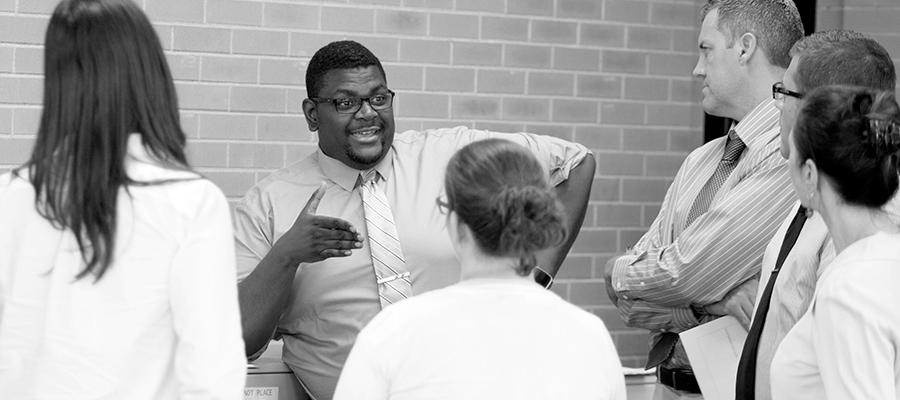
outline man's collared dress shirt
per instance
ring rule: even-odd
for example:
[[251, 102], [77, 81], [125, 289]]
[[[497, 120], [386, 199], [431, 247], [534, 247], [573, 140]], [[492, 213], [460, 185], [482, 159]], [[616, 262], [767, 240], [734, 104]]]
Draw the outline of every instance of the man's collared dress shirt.
[[[611, 283], [619, 298], [617, 306], [627, 325], [652, 329], [651, 341], [655, 342], [660, 331], [680, 332], [701, 324], [690, 306], [711, 304], [720, 300], [733, 288], [759, 273], [760, 261], [765, 247], [794, 198], [786, 162], [779, 154], [780, 145], [777, 110], [771, 98], [762, 102], [733, 128], [747, 146], [736, 167], [716, 194], [707, 212], [696, 218], [690, 226], [685, 226], [688, 213], [701, 189], [717, 167], [723, 153], [726, 137], [716, 139], [695, 150], [687, 157], [666, 194], [660, 212], [648, 231], [628, 253], [615, 259]], [[681, 367], [689, 365], [679, 346], [667, 367]], [[703, 317], [704, 323], [712, 317]]]
[[[424, 131], [408, 131], [396, 134], [391, 150], [375, 168], [385, 179], [379, 182], [391, 205], [415, 295], [459, 282], [459, 266], [446, 230], [446, 216], [439, 212], [435, 199], [443, 193], [444, 172], [449, 159], [458, 149], [474, 141], [490, 138], [506, 139], [522, 144], [532, 150], [546, 170], [553, 186], [565, 181], [570, 171], [591, 153], [583, 146], [552, 137], [527, 134], [504, 134], [457, 127]], [[342, 366], [359, 331], [381, 309], [368, 244], [364, 241], [363, 249], [353, 250], [352, 256], [330, 258], [320, 262], [299, 265], [295, 278], [289, 306], [280, 320], [277, 330], [285, 342], [284, 359], [313, 397], [320, 400], [331, 398]], [[327, 189], [316, 213], [348, 220], [365, 238], [366, 228], [359, 189], [354, 186], [360, 172], [318, 151], [301, 161], [274, 173], [252, 188], [237, 206], [234, 213], [238, 279], [248, 276], [278, 239], [291, 227], [300, 211], [323, 180], [327, 183]]]

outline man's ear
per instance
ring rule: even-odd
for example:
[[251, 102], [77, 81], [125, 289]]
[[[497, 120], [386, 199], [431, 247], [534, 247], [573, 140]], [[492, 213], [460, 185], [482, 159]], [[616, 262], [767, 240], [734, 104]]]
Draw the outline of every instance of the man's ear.
[[747, 32], [740, 36], [736, 44], [740, 50], [739, 57], [739, 62], [746, 65], [758, 49], [758, 39], [753, 33]]
[[307, 98], [303, 100], [302, 104], [303, 112], [307, 122], [310, 131], [314, 132], [318, 130], [319, 125], [318, 120], [318, 113], [316, 103], [311, 100]]
[[812, 159], [806, 159], [803, 163], [801, 167], [801, 178], [806, 185], [812, 189], [820, 189], [819, 184], [819, 173], [817, 167], [815, 163]]

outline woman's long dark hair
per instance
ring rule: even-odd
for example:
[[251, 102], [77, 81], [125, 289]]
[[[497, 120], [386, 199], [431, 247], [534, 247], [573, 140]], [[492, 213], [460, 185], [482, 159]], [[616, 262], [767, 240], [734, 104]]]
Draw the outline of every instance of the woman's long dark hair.
[[56, 8], [50, 20], [45, 39], [43, 110], [36, 142], [31, 157], [24, 166], [35, 190], [37, 211], [57, 228], [70, 230], [74, 233], [86, 267], [76, 278], [92, 274], [99, 281], [113, 260], [119, 190], [138, 183], [128, 177], [124, 166], [129, 134], [138, 132], [148, 153], [162, 164], [178, 169], [188, 169], [184, 152], [185, 136], [180, 127], [176, 93], [168, 66], [158, 38], [149, 20], [132, 0], [64, 0]]

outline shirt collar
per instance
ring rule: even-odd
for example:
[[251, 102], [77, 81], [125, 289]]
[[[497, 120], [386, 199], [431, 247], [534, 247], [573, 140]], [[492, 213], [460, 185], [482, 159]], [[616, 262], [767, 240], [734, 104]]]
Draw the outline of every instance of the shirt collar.
[[761, 102], [749, 113], [740, 121], [732, 127], [748, 148], [765, 145], [771, 138], [764, 134], [776, 125], [778, 121], [779, 112], [775, 105], [775, 99], [768, 98]]
[[[348, 166], [342, 162], [327, 155], [320, 149], [317, 149], [317, 155], [318, 163], [326, 177], [347, 191], [352, 191], [355, 187], [359, 176], [362, 171]], [[379, 163], [374, 167], [378, 172], [382, 179], [387, 180], [391, 174], [393, 167], [393, 147], [391, 147]]]

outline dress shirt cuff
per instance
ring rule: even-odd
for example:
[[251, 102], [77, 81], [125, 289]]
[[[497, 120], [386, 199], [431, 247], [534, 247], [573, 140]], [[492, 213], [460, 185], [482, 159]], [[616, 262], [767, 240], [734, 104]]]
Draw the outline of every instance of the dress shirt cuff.
[[634, 299], [637, 292], [643, 291], [651, 288], [646, 284], [654, 269], [657, 268], [659, 253], [659, 249], [651, 249], [636, 255], [629, 255], [623, 256], [616, 260], [615, 266], [611, 274], [613, 287], [618, 297], [625, 299]]
[[693, 311], [690, 307], [672, 308], [672, 323], [676, 330], [683, 331], [697, 326], [701, 323], [696, 317]]

